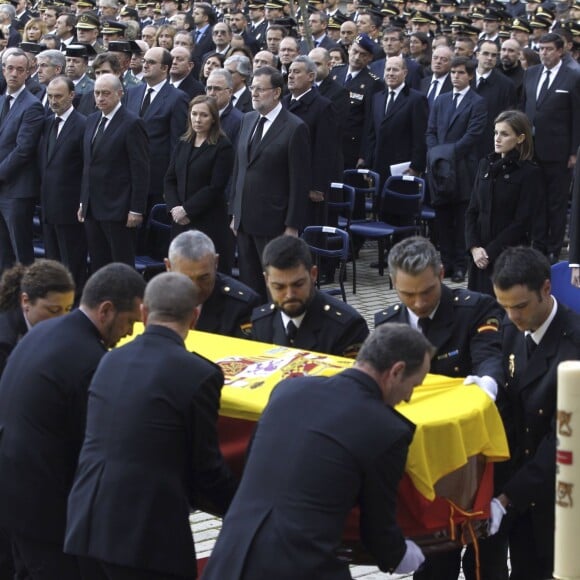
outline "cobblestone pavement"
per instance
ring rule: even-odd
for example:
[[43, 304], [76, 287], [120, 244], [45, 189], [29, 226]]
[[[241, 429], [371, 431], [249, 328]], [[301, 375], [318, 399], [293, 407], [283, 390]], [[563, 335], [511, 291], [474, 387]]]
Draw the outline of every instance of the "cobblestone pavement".
[[[395, 290], [390, 289], [388, 273], [381, 277], [376, 269], [370, 268], [370, 263], [377, 261], [377, 253], [375, 244], [364, 247], [356, 264], [357, 268], [357, 293], [352, 295], [352, 269], [349, 263], [347, 273], [348, 279], [345, 285], [347, 296], [347, 302], [357, 309], [365, 318], [370, 328], [374, 327], [373, 317], [375, 313], [386, 306], [398, 301]], [[208, 514], [197, 512], [190, 519], [194, 535], [197, 555], [199, 559], [209, 557], [221, 526], [220, 520]], [[351, 566], [352, 577], [356, 579], [373, 580], [390, 580], [408, 578], [412, 578], [412, 575], [394, 575], [382, 573], [376, 567], [368, 566]], [[444, 282], [452, 287], [465, 286], [452, 283], [448, 280]], [[459, 577], [463, 580], [463, 574]]]

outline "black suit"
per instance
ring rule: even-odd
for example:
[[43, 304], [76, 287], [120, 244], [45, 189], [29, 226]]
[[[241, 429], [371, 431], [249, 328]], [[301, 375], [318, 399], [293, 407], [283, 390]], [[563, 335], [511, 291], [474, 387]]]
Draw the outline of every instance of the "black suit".
[[143, 120], [121, 106], [107, 126], [101, 140], [93, 147], [92, 142], [102, 117], [100, 112], [90, 116], [87, 121], [83, 144], [84, 158], [83, 180], [81, 193], [82, 213], [84, 217], [91, 263], [93, 271], [110, 262], [117, 261], [133, 266], [135, 257], [135, 229], [126, 227], [129, 211], [143, 215], [146, 209], [150, 162], [148, 138]]
[[[235, 484], [219, 450], [216, 428], [223, 375], [218, 366], [186, 350], [183, 339], [171, 329], [151, 324], [144, 333], [128, 344], [112, 351], [104, 358], [90, 385], [85, 438], [74, 483], [69, 497], [65, 550], [69, 553], [143, 571], [143, 576], [162, 577], [162, 573], [188, 578], [197, 577], [195, 552], [189, 521], [189, 512], [199, 506], [200, 499], [209, 499], [220, 515], [225, 512], [234, 494]], [[128, 368], [134, 369], [129, 377], [123, 370]]]
[[[432, 74], [421, 79], [420, 87], [420, 91], [427, 96], [429, 94], [433, 80], [435, 80]], [[453, 90], [453, 85], [452, 85], [449, 73], [445, 78], [438, 95], [444, 94]], [[432, 107], [430, 104], [430, 110]]]
[[286, 226], [300, 230], [305, 225], [308, 193], [311, 182], [310, 145], [307, 125], [298, 118], [282, 108], [259, 144], [253, 146], [250, 156], [249, 145], [260, 115], [256, 112], [246, 114], [241, 125], [232, 180], [232, 197], [229, 208], [234, 218], [234, 226], [238, 233], [238, 243], [240, 259], [240, 280], [266, 298], [266, 292], [262, 274], [261, 255], [263, 248], [268, 241], [284, 233]]
[[[354, 357], [368, 334], [368, 327], [363, 317], [351, 306], [327, 294], [317, 290], [307, 308], [306, 313], [298, 330], [292, 347], [340, 356], [347, 356]], [[280, 312], [271, 304], [267, 304], [254, 310], [252, 314], [252, 338], [257, 341], [288, 346], [288, 340]]]
[[194, 40], [193, 59], [195, 64], [193, 71], [195, 77], [198, 78], [201, 71], [202, 59], [205, 54], [214, 50], [215, 50], [215, 45], [212, 38], [213, 28], [212, 26], [208, 26], [206, 30], [198, 37], [196, 29], [194, 29], [191, 33]]
[[[317, 42], [317, 41], [313, 39], [314, 44], [313, 48], [321, 48], [329, 50], [338, 46], [336, 42], [331, 39], [326, 33], [321, 40]], [[308, 55], [310, 50], [305, 40], [301, 40], [299, 44], [299, 53], [303, 55]]]
[[[15, 261], [25, 264], [31, 263], [34, 259], [32, 222], [34, 207], [36, 202], [35, 198], [38, 194], [38, 171], [36, 163], [36, 150], [42, 129], [44, 113], [41, 103], [26, 88], [15, 98], [8, 113], [0, 126], [0, 272], [12, 266]], [[0, 97], [0, 111], [2, 111], [7, 95]]]
[[507, 381], [505, 389], [501, 389], [498, 401], [508, 436], [511, 458], [508, 464], [502, 467], [500, 490], [508, 496], [512, 506], [501, 527], [509, 536], [512, 577], [538, 580], [552, 576], [554, 554], [553, 550], [556, 447], [556, 434], [555, 429], [557, 405], [556, 399], [557, 367], [561, 361], [580, 359], [580, 316], [559, 303], [558, 310], [545, 335], [528, 360], [524, 335], [506, 318], [503, 328], [502, 344]]
[[237, 98], [235, 102], [234, 107], [239, 110], [243, 113], [247, 113], [253, 111], [252, 99], [250, 91], [246, 88], [242, 94]]
[[[423, 77], [423, 71], [421, 66], [415, 61], [407, 57], [403, 57], [407, 66], [407, 74], [405, 80], [406, 84], [411, 88], [419, 91], [421, 88]], [[384, 76], [384, 71], [386, 60], [384, 57], [379, 60], [376, 60], [369, 65], [370, 71], [374, 73], [378, 78], [382, 79]]]
[[389, 98], [388, 89], [373, 96], [372, 107], [372, 112], [366, 132], [367, 136], [365, 159], [367, 165], [380, 174], [382, 185], [391, 174], [390, 165], [410, 161], [412, 169], [419, 173], [423, 173], [425, 169], [426, 153], [425, 135], [428, 119], [428, 105], [426, 97], [418, 91], [411, 89], [405, 84], [386, 114], [386, 105]]
[[223, 111], [220, 117], [220, 125], [222, 130], [227, 136], [234, 147], [236, 147], [240, 128], [243, 116], [243, 113], [238, 109], [232, 106], [231, 101]]
[[205, 142], [199, 147], [194, 147], [193, 144], [182, 141], [178, 143], [171, 160], [165, 178], [164, 193], [168, 211], [177, 206], [183, 206], [190, 221], [189, 225], [172, 224], [172, 238], [185, 230], [194, 229], [202, 231], [211, 238], [220, 257], [220, 270], [226, 273], [231, 271], [233, 256], [225, 192], [233, 167], [234, 155], [231, 143], [225, 136], [220, 136], [216, 144], [212, 145]]
[[547, 197], [545, 234], [538, 244], [539, 248], [558, 258], [561, 250], [565, 232], [567, 204], [571, 173], [567, 166], [570, 156], [575, 155], [580, 143], [580, 74], [562, 63], [560, 69], [552, 81], [547, 93], [537, 101], [536, 97], [538, 84], [543, 81], [543, 66], [539, 65], [529, 68], [525, 73], [522, 109], [528, 117], [534, 128], [535, 154], [544, 173]]
[[[189, 99], [184, 93], [166, 82], [152, 101], [142, 118], [145, 124], [149, 141], [149, 149], [151, 162], [148, 192], [148, 209], [154, 204], [162, 202], [164, 179], [173, 152], [180, 138], [185, 132], [187, 128], [187, 114]], [[139, 116], [146, 92], [149, 87], [144, 82], [141, 86], [133, 88], [128, 92], [126, 105], [128, 110]]]
[[27, 333], [28, 329], [21, 306], [19, 305], [7, 311], [0, 312], [0, 377], [4, 370], [8, 357], [20, 339]]
[[217, 272], [214, 290], [203, 304], [200, 315], [196, 323], [196, 330], [238, 338], [249, 338], [251, 334], [251, 313], [260, 303], [260, 296], [250, 288], [234, 278]]
[[[339, 139], [338, 122], [334, 106], [330, 100], [320, 94], [317, 88], [313, 87], [310, 91], [305, 94], [298, 100], [292, 100], [290, 95], [286, 95], [282, 100], [284, 107], [298, 117], [308, 126], [310, 138], [312, 178], [309, 190], [322, 192], [326, 197], [331, 182], [338, 180], [342, 177], [342, 168], [338, 164], [340, 146]], [[323, 202], [308, 201], [308, 217], [307, 225], [326, 225], [326, 214]]]
[[496, 70], [492, 70], [487, 79], [482, 78], [480, 83], [476, 86], [475, 75], [471, 84], [472, 88], [484, 99], [488, 113], [486, 128], [479, 144], [479, 157], [484, 157], [494, 152], [494, 141], [495, 119], [502, 111], [513, 109], [517, 106], [517, 102], [516, 88], [513, 82]]
[[[225, 519], [211, 558], [204, 572], [204, 580], [294, 580], [299, 579], [346, 580], [351, 578], [347, 562], [341, 560], [336, 554], [347, 515], [354, 505], [361, 506], [360, 535], [382, 571], [390, 571], [398, 565], [405, 552], [404, 539], [395, 519], [396, 489], [403, 472], [408, 447], [414, 430], [413, 425], [392, 408], [384, 404], [378, 385], [370, 376], [356, 369], [350, 369], [332, 377], [301, 377], [283, 381], [275, 389], [257, 427], [240, 486]], [[365, 429], [360, 429], [362, 416]]]
[[[453, 377], [464, 377], [468, 375], [491, 376], [499, 385], [503, 383], [502, 357], [500, 335], [498, 331], [502, 315], [502, 311], [494, 299], [487, 295], [460, 289], [451, 289], [443, 284], [440, 302], [426, 336], [437, 349], [431, 363], [431, 372]], [[375, 314], [375, 327], [386, 322], [409, 323], [407, 307], [399, 303]]]
[[34, 577], [49, 580], [79, 578], [74, 559], [62, 556], [66, 516], [66, 500], [71, 487], [84, 434], [87, 392], [90, 379], [106, 350], [98, 330], [84, 313], [78, 310], [68, 315], [40, 323], [24, 336], [12, 353], [0, 383], [0, 526], [8, 531], [15, 542], [27, 568], [36, 568], [35, 553], [28, 547], [42, 545], [51, 556], [42, 575]]
[[55, 129], [55, 116], [45, 119], [42, 137], [39, 146], [38, 153], [41, 182], [40, 194], [43, 224], [43, 236], [47, 258], [61, 261], [72, 273], [79, 292], [86, 278], [87, 262], [87, 243], [83, 225], [78, 221], [77, 214], [79, 206], [83, 167], [83, 139], [86, 126], [86, 118], [74, 109], [60, 129], [56, 142], [51, 145]]
[[205, 94], [205, 89], [202, 83], [198, 80], [196, 78], [192, 70], [181, 82], [178, 87], [174, 87], [186, 94], [190, 100], [197, 96]]

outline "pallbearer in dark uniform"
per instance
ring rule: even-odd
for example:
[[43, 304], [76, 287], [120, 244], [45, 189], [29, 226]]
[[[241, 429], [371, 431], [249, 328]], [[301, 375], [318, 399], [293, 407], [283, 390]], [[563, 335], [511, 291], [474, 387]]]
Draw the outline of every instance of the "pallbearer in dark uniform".
[[[401, 302], [375, 314], [375, 327], [387, 323], [405, 323], [421, 330], [437, 350], [431, 361], [431, 372], [452, 377], [466, 377], [465, 384], [476, 384], [495, 400], [499, 385], [503, 384], [502, 350], [499, 329], [502, 313], [500, 308], [492, 297], [463, 289], [451, 289], [442, 283], [444, 272], [438, 252], [428, 240], [420, 237], [410, 237], [396, 244], [389, 254], [389, 271]], [[461, 560], [461, 550], [428, 556], [423, 571], [415, 573], [414, 580], [454, 580], [458, 577]]]
[[73, 275], [79, 296], [86, 279], [87, 267], [87, 244], [84, 227], [77, 219], [77, 213], [80, 201], [83, 165], [83, 138], [87, 119], [74, 109], [72, 104], [76, 96], [73, 81], [65, 77], [57, 77], [50, 82], [47, 89], [49, 105], [54, 114], [45, 120], [38, 151], [41, 183], [40, 191], [43, 225], [43, 237], [47, 258], [61, 261]]
[[199, 230], [190, 230], [180, 234], [173, 239], [169, 248], [169, 254], [165, 261], [168, 270], [185, 274], [199, 287], [199, 300], [201, 311], [196, 324], [197, 330], [239, 338], [249, 338], [251, 326], [250, 321], [252, 310], [260, 304], [260, 296], [250, 288], [233, 278], [217, 271], [219, 256], [211, 239]]
[[352, 307], [316, 289], [317, 267], [313, 265], [310, 250], [303, 240], [290, 236], [281, 236], [271, 241], [266, 247], [263, 254], [264, 274], [272, 302], [254, 310], [252, 317], [252, 336], [255, 340], [310, 350], [340, 356], [356, 356], [361, 344], [368, 335], [368, 327], [363, 317]]
[[349, 53], [349, 64], [336, 67], [332, 69], [331, 78], [346, 88], [350, 94], [350, 110], [343, 135], [343, 151], [345, 168], [355, 168], [362, 157], [362, 140], [365, 123], [370, 116], [372, 95], [383, 88], [381, 80], [370, 72], [366, 66], [373, 60], [375, 43], [365, 34], [360, 34], [355, 40], [351, 46]]

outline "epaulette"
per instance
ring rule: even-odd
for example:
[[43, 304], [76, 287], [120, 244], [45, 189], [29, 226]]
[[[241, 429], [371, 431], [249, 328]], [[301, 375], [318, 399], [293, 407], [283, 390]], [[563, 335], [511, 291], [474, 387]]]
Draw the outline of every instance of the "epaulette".
[[231, 284], [225, 283], [220, 287], [220, 291], [222, 295], [227, 296], [245, 303], [249, 303], [252, 298], [249, 292], [244, 288], [235, 284]]
[[332, 305], [327, 303], [323, 305], [322, 304], [321, 308], [324, 315], [340, 323], [344, 323], [352, 321], [352, 313], [347, 309], [341, 309], [340, 304], [336, 305]]
[[253, 311], [251, 317], [252, 321], [254, 320], [259, 320], [266, 317], [273, 315], [276, 311], [276, 306], [272, 303], [255, 308]]
[[386, 308], [376, 313], [375, 313], [374, 317], [375, 327], [389, 320], [395, 316], [398, 315], [402, 307], [400, 303], [397, 303]]
[[369, 70], [368, 69], [369, 75], [373, 80], [377, 81], [381, 81], [380, 77], [378, 76], [373, 72]]
[[461, 288], [452, 289], [453, 299], [453, 303], [454, 307], [457, 306], [472, 307], [478, 304], [480, 297], [479, 293], [468, 290]]

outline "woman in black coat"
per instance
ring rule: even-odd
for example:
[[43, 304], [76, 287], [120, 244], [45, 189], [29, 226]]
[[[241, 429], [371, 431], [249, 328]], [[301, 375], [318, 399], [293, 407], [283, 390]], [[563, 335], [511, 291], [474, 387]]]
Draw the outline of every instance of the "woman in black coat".
[[233, 260], [233, 239], [229, 225], [225, 190], [232, 173], [234, 161], [234, 152], [230, 142], [220, 129], [219, 114], [215, 101], [210, 97], [200, 95], [192, 100], [189, 109], [188, 129], [175, 148], [165, 177], [164, 188], [165, 199], [173, 222], [171, 236], [173, 238], [182, 232], [191, 229], [200, 230], [211, 238], [219, 255], [219, 270], [227, 274], [231, 272]]
[[532, 162], [533, 146], [531, 126], [526, 116], [518, 111], [505, 111], [495, 119], [495, 152], [480, 162], [466, 217], [466, 245], [472, 257], [468, 274], [468, 288], [493, 295], [491, 277], [494, 261], [505, 248], [530, 243], [532, 219], [543, 193], [541, 172], [538, 166]]

